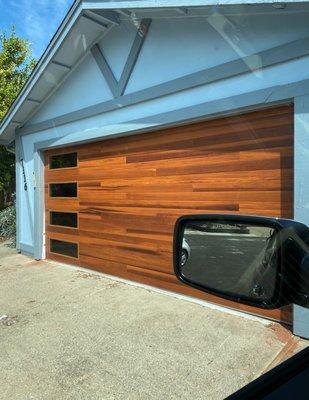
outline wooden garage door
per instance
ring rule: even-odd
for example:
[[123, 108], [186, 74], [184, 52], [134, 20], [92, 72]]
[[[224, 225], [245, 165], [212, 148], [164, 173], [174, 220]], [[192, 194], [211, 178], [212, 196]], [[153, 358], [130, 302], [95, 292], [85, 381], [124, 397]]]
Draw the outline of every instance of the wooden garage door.
[[173, 231], [175, 220], [181, 215], [195, 213], [239, 213], [274, 216], [293, 217], [293, 106], [282, 106], [275, 108], [127, 137], [112, 139], [75, 147], [53, 150], [46, 153], [45, 181], [46, 185], [46, 238], [48, 258], [72, 263], [128, 279], [194, 296], [284, 321], [290, 321], [290, 309], [262, 311], [204, 294], [179, 283], [173, 273], [172, 258]]

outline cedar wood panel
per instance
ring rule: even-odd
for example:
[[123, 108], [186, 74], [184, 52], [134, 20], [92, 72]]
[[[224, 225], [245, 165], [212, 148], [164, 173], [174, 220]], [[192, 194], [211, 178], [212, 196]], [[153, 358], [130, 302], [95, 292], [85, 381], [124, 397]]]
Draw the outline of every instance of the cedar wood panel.
[[[241, 305], [203, 293], [179, 283], [173, 273], [172, 256], [173, 229], [175, 221], [180, 215], [196, 213], [239, 213], [293, 218], [293, 107], [288, 105], [244, 114], [165, 129], [154, 132], [106, 140], [79, 146], [47, 151], [45, 173], [47, 258], [72, 263], [117, 276], [208, 300], [231, 307], [244, 310], [287, 322], [291, 321], [290, 307], [279, 310], [259, 310], [249, 306]], [[48, 247], [50, 237], [79, 243], [79, 260], [51, 254]], [[79, 212], [78, 229], [49, 226], [49, 214], [51, 210]], [[77, 199], [49, 198], [48, 183], [78, 181], [78, 195]], [[48, 155], [66, 153], [72, 151], [78, 151], [78, 168], [50, 170], [48, 166]]]

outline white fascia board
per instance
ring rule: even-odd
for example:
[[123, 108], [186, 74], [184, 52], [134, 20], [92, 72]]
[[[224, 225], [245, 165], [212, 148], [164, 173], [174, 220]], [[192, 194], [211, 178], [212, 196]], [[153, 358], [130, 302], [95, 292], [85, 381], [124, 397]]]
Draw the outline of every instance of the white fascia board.
[[309, 0], [288, 0], [284, 1], [280, 0], [233, 0], [142, 0], [120, 1], [85, 0], [83, 3], [83, 8], [86, 9], [127, 9], [166, 8], [177, 7], [175, 8], [184, 7], [186, 8], [212, 6], [221, 5], [227, 6], [230, 5], [242, 5], [255, 4], [296, 3], [305, 3]]
[[25, 101], [26, 101], [27, 97], [35, 85], [42, 75], [44, 71], [52, 60], [55, 54], [81, 14], [82, 8], [80, 0], [75, 2], [63, 21], [60, 27], [52, 39], [29, 78], [19, 95], [10, 108], [9, 112], [6, 115], [0, 125], [0, 139], [1, 135], [12, 121], [16, 113]]

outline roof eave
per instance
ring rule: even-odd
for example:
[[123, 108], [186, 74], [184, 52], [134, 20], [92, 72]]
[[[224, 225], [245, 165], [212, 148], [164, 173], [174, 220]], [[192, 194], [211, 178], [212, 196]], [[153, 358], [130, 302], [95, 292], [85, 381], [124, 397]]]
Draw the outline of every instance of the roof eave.
[[[0, 125], [0, 137], [12, 122], [15, 115], [19, 108], [25, 100], [41, 75], [42, 71], [46, 68], [55, 53], [61, 44], [62, 40], [74, 24], [81, 13], [83, 8], [80, 0], [77, 0], [72, 6], [65, 17], [56, 33], [51, 40], [47, 48], [41, 57], [36, 66], [21, 91], [3, 119]], [[9, 144], [14, 140], [14, 136], [10, 139], [6, 140], [0, 140], [0, 144]]]
[[[287, 3], [305, 3], [309, 0], [283, 0], [235, 0], [130, 0], [113, 0], [107, 0], [103, 1], [93, 0], [84, 0], [83, 3], [85, 8], [90, 9], [111, 9], [115, 10], [120, 9], [136, 9], [159, 8], [197, 7], [222, 5], [226, 6], [231, 5], [237, 5], [264, 4]], [[104, 6], [101, 4], [104, 3]]]

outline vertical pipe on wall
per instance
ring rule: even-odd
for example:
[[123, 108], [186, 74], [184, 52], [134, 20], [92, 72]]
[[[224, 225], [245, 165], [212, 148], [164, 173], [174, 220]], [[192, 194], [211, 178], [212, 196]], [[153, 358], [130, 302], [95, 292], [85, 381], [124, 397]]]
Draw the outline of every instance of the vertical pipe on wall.
[[[309, 95], [296, 97], [294, 103], [294, 216], [295, 220], [302, 222], [309, 226], [309, 177], [308, 173], [309, 169]], [[309, 308], [294, 305], [293, 316], [293, 334], [309, 339]]]

